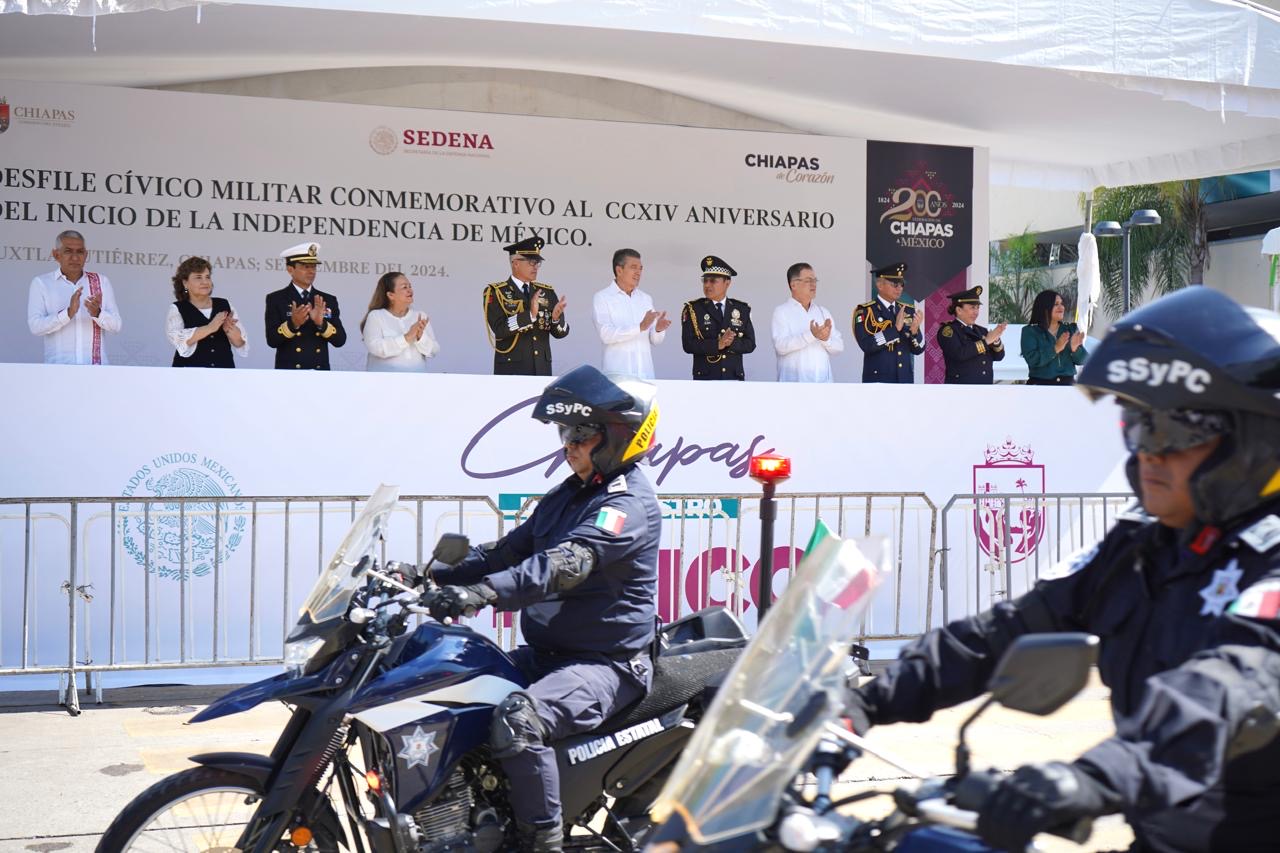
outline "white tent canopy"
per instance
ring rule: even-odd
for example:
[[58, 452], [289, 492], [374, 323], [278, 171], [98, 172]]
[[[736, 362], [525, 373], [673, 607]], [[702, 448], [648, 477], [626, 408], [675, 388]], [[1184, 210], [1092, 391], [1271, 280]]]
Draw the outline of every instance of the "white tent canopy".
[[972, 9], [951, 0], [918, 0], [909, 10], [890, 0], [720, 0], [716, 2], [557, 0], [439, 0], [429, 5], [401, 0], [303, 2], [271, 0], [216, 6], [187, 0], [0, 0], [3, 11], [29, 13], [0, 18], [0, 77], [147, 87], [347, 68], [508, 69], [609, 79], [665, 91], [765, 120], [800, 132], [988, 147], [992, 184], [1076, 190], [1250, 170], [1280, 164], [1280, 15], [1264, 6], [1225, 0], [1138, 0], [1110, 5], [1080, 0], [989, 0]]

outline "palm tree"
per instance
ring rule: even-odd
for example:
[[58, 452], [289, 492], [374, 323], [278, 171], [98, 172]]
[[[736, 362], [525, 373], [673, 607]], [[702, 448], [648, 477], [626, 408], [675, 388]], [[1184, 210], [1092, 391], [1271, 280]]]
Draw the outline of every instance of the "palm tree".
[[[1192, 284], [1201, 284], [1210, 260], [1207, 236], [1206, 205], [1201, 178], [1161, 183], [1097, 189], [1094, 197], [1093, 222], [1112, 220], [1124, 223], [1133, 211], [1148, 208], [1156, 210], [1161, 215], [1161, 226], [1131, 228], [1131, 308], [1147, 300]], [[1098, 246], [1103, 287], [1102, 306], [1112, 316], [1120, 317], [1122, 306], [1122, 239], [1099, 239]]]
[[1032, 304], [1036, 295], [1049, 286], [1050, 279], [1047, 267], [1042, 264], [1036, 253], [1036, 235], [1025, 231], [1020, 235], [1013, 236], [991, 246], [990, 253], [992, 274], [989, 280], [989, 317], [992, 324], [1003, 322], [1018, 324], [1028, 322]]

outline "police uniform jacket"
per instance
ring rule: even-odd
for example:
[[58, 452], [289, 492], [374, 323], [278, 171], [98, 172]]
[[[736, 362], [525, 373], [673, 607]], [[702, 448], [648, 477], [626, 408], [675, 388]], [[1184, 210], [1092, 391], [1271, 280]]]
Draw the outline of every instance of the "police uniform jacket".
[[1180, 851], [1274, 850], [1280, 833], [1280, 743], [1276, 737], [1280, 694], [1280, 501], [1273, 501], [1229, 529], [1204, 528], [1185, 539], [1136, 510], [1126, 513], [1100, 544], [1063, 562], [1024, 596], [925, 635], [902, 650], [898, 663], [863, 689], [873, 723], [927, 720], [934, 709], [955, 705], [981, 694], [1003, 652], [1018, 635], [1037, 632], [1087, 632], [1100, 636], [1099, 673], [1110, 694], [1116, 734], [1085, 753], [1076, 763], [1118, 793], [1143, 850]]
[[[693, 355], [692, 378], [698, 380], [745, 380], [742, 355], [755, 351], [756, 345], [749, 304], [739, 300], [725, 297], [722, 319], [713, 300], [704, 297], [684, 304], [681, 315], [682, 341], [684, 351]], [[738, 334], [734, 341], [722, 351], [719, 347], [719, 335], [726, 329], [731, 329]]]
[[908, 324], [915, 311], [912, 306], [907, 307], [905, 323], [900, 333], [895, 327], [898, 304], [887, 307], [878, 298], [858, 305], [854, 312], [853, 327], [854, 336], [864, 355], [862, 379], [863, 383], [912, 383], [914, 379], [913, 356], [924, 352], [923, 332], [911, 336]]
[[989, 345], [984, 342], [989, 330], [979, 325], [968, 326], [956, 319], [940, 326], [936, 334], [937, 341], [944, 357], [946, 384], [993, 384], [993, 362], [1004, 359], [1005, 351], [1001, 341]]
[[317, 326], [308, 317], [300, 327], [293, 327], [289, 305], [300, 303], [299, 290], [291, 283], [280, 290], [268, 294], [266, 298], [265, 324], [267, 344], [276, 350], [275, 369], [305, 369], [330, 370], [329, 347], [340, 347], [345, 344], [347, 336], [340, 318], [340, 310], [336, 296], [311, 288], [312, 298], [317, 295], [324, 298], [326, 306], [323, 326]]
[[544, 297], [543, 308], [531, 317], [529, 310], [529, 302], [524, 293], [523, 285], [511, 278], [487, 285], [484, 291], [484, 311], [490, 341], [494, 351], [494, 375], [552, 375], [551, 338], [564, 338], [569, 332], [567, 318], [562, 314], [558, 322], [551, 319], [553, 309], [558, 300], [555, 290], [549, 285], [535, 281], [529, 286], [542, 292]]
[[[633, 465], [607, 482], [597, 480], [585, 484], [574, 474], [547, 493], [528, 520], [495, 543], [477, 547], [457, 566], [432, 572], [440, 584], [470, 584], [485, 579], [497, 592], [496, 606], [504, 610], [520, 609], [524, 639], [536, 650], [569, 657], [606, 655], [616, 660], [627, 659], [648, 648], [654, 638], [656, 625], [657, 568], [661, 515], [651, 484]], [[594, 567], [586, 578], [569, 589], [563, 589], [549, 550], [571, 541], [589, 548], [595, 557]]]

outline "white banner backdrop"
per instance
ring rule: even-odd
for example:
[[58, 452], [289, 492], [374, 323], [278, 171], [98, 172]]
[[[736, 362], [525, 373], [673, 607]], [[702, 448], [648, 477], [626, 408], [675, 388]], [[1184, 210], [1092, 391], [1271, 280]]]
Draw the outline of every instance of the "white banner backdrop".
[[[403, 494], [486, 495], [510, 511], [568, 475], [550, 428], [530, 418], [531, 405], [544, 383], [537, 378], [252, 371], [202, 371], [0, 364], [0, 381], [14, 406], [0, 422], [0, 445], [7, 449], [0, 494], [8, 497], [146, 496], [367, 495], [381, 482], [399, 484]], [[925, 492], [939, 509], [952, 494], [974, 491], [1085, 492], [1125, 489], [1116, 472], [1123, 457], [1113, 404], [1092, 405], [1075, 390], [1018, 386], [968, 387], [659, 382], [658, 445], [641, 466], [661, 494], [759, 494], [746, 472], [749, 455], [774, 450], [793, 457], [794, 475], [783, 487], [775, 550], [778, 592], [814, 521], [813, 503], [786, 500], [788, 492]], [[252, 633], [259, 658], [276, 655], [294, 609], [347, 527], [349, 508], [329, 503], [322, 522], [314, 504], [295, 508], [291, 522], [278, 505], [267, 506], [246, 526], [247, 506], [229, 506], [214, 520], [210, 504], [191, 508], [186, 557], [179, 556], [178, 517], [155, 518], [149, 555], [135, 507], [121, 507], [114, 530], [106, 507], [85, 507], [78, 525], [81, 583], [92, 582], [95, 600], [82, 608], [81, 647], [102, 663], [112, 646], [118, 663], [137, 662], [144, 651], [142, 623], [151, 625], [151, 660], [199, 659], [218, 636], [224, 661], [243, 654]], [[660, 564], [660, 607], [668, 617], [727, 602], [752, 626], [759, 555], [759, 520], [749, 502], [712, 507], [668, 501]], [[66, 507], [36, 505], [29, 544], [21, 506], [0, 507], [0, 668], [16, 665], [28, 621], [39, 664], [66, 659]], [[822, 517], [847, 535], [875, 534], [891, 536], [901, 574], [883, 589], [867, 622], [869, 633], [887, 635], [921, 630], [929, 594], [930, 516], [922, 501], [877, 503], [874, 512], [849, 499], [838, 516], [827, 501]], [[427, 506], [426, 538], [460, 525], [455, 506]], [[477, 506], [465, 525], [477, 542], [493, 538], [495, 518]], [[387, 557], [414, 559], [412, 525], [405, 519]], [[209, 568], [215, 526], [222, 527], [222, 577]], [[739, 567], [752, 586], [735, 592], [725, 567]], [[215, 582], [224, 602], [217, 630], [211, 609]], [[29, 579], [21, 569], [29, 546], [33, 569]], [[935, 582], [932, 613], [936, 625], [941, 605]], [[497, 624], [482, 617], [479, 627], [496, 636]], [[29, 621], [22, 617], [24, 594], [33, 605]], [[118, 582], [109, 584], [112, 549]], [[23, 682], [0, 680], [0, 690]]]
[[[131, 496], [175, 460], [204, 469], [226, 495], [300, 495], [367, 494], [380, 482], [399, 484], [405, 494], [541, 494], [569, 473], [550, 428], [531, 419], [532, 403], [546, 382], [538, 378], [255, 371], [243, 372], [0, 364], [0, 382], [12, 407], [0, 421], [0, 446], [6, 448], [0, 491], [5, 496]], [[794, 474], [784, 489], [800, 492], [924, 491], [940, 506], [950, 495], [975, 489], [975, 466], [987, 465], [1008, 443], [1022, 464], [1044, 466], [1034, 486], [1038, 492], [1100, 491], [1124, 456], [1112, 403], [1091, 404], [1075, 389], [999, 386], [992, 387], [715, 383], [659, 379], [659, 442], [642, 467], [661, 494], [755, 491], [746, 474], [749, 455], [775, 450], [794, 458]]]
[[[84, 232], [90, 253], [87, 267], [112, 279], [124, 327], [106, 339], [113, 364], [168, 365], [173, 355], [162, 328], [172, 298], [170, 279], [180, 259], [196, 253], [213, 261], [215, 294], [228, 298], [241, 316], [252, 350], [239, 367], [270, 367], [273, 355], [264, 338], [263, 298], [289, 281], [278, 253], [311, 238], [322, 246], [317, 288], [337, 295], [350, 341], [331, 356], [337, 370], [364, 370], [366, 354], [357, 329], [380, 273], [397, 268], [407, 274], [441, 344], [432, 372], [491, 373], [493, 363], [480, 308], [483, 287], [510, 273], [503, 245], [537, 233], [547, 240], [540, 277], [567, 297], [571, 334], [554, 345], [556, 369], [599, 360], [601, 347], [591, 319], [591, 295], [610, 283], [612, 252], [625, 246], [642, 252], [645, 268], [641, 285], [674, 323], [653, 355], [658, 377], [688, 378], [691, 358], [681, 350], [679, 312], [685, 301], [701, 296], [699, 259], [710, 253], [724, 258], [739, 271], [730, 294], [751, 304], [759, 349], [745, 359], [748, 379], [774, 379], [776, 367], [770, 337], [771, 311], [789, 297], [784, 270], [796, 260], [812, 264], [821, 280], [817, 300], [831, 310], [846, 338], [846, 352], [833, 360], [837, 380], [859, 377], [862, 357], [851, 337], [851, 309], [870, 292], [864, 252], [865, 144], [863, 140], [234, 97], [0, 80], [9, 122], [0, 136], [0, 275], [5, 293], [0, 318], [0, 362], [40, 362], [43, 344], [25, 328], [26, 298], [30, 278], [57, 267], [48, 257], [56, 233], [68, 227]], [[975, 151], [974, 222], [986, 223], [986, 151]], [[985, 226], [974, 233], [975, 258], [985, 253]], [[985, 282], [985, 264], [973, 273]]]

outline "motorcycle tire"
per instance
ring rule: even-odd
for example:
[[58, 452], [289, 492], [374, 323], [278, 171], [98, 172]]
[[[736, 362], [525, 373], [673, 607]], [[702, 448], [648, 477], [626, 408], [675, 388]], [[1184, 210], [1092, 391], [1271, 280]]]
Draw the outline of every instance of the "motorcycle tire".
[[[142, 792], [124, 808], [107, 829], [96, 848], [96, 853], [144, 853], [151, 850], [204, 851], [211, 849], [232, 849], [264, 793], [258, 781], [224, 769], [200, 766], [166, 777]], [[289, 845], [290, 850], [300, 849], [324, 853], [337, 853], [339, 842], [316, 829], [316, 835], [307, 846], [299, 848]]]

